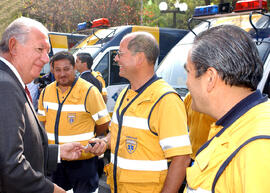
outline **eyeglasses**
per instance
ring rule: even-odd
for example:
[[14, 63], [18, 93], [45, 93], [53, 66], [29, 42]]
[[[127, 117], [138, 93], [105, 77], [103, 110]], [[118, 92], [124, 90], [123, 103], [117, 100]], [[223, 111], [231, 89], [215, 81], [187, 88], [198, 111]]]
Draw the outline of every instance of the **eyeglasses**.
[[117, 54], [120, 59], [121, 56], [122, 55], [126, 52], [122, 52], [118, 50], [116, 53], [116, 56]]

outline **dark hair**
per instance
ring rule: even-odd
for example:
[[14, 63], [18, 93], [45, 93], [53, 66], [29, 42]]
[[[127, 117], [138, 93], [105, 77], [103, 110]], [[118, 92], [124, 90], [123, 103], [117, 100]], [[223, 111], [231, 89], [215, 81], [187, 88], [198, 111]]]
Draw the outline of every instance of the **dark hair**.
[[128, 47], [129, 50], [135, 53], [138, 52], [143, 52], [145, 55], [149, 63], [155, 64], [156, 60], [159, 55], [159, 48], [158, 44], [156, 40], [150, 33], [144, 32], [134, 32], [130, 34], [128, 34], [129, 37], [129, 35], [133, 37], [134, 36], [129, 42], [127, 47]]
[[85, 62], [87, 63], [87, 68], [90, 69], [91, 69], [93, 63], [93, 59], [91, 55], [88, 53], [84, 53], [86, 52], [82, 53], [78, 53], [77, 56], [82, 63], [86, 63]]
[[224, 80], [226, 84], [250, 88], [253, 90], [256, 90], [258, 84], [262, 77], [263, 73], [263, 64], [259, 56], [258, 51], [255, 44], [248, 33], [236, 26], [230, 25], [223, 25], [214, 27], [201, 33], [195, 38], [193, 46], [191, 50], [191, 59], [192, 63], [194, 63], [196, 71], [196, 76], [199, 77], [206, 72], [209, 67], [213, 67], [217, 70], [220, 77]]
[[54, 69], [54, 62], [60, 60], [66, 59], [69, 60], [73, 67], [75, 66], [75, 61], [73, 55], [71, 53], [64, 51], [63, 51], [56, 53], [51, 59], [52, 66]]

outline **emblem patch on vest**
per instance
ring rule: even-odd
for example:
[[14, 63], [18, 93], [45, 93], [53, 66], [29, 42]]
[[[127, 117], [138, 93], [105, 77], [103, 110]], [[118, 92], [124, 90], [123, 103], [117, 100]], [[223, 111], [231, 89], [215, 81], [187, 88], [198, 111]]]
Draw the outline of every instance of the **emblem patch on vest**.
[[137, 147], [137, 138], [135, 138], [127, 136], [126, 141], [126, 148], [129, 154], [130, 152], [130, 154], [134, 153]]
[[75, 113], [68, 113], [67, 118], [68, 116], [68, 122], [71, 124], [75, 121], [76, 115]]

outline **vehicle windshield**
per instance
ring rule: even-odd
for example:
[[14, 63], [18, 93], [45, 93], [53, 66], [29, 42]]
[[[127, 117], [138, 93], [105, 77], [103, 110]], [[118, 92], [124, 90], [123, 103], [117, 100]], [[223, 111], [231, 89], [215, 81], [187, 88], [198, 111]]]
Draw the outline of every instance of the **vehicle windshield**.
[[73, 53], [74, 56], [78, 54], [79, 53], [85, 52], [90, 54], [91, 55], [93, 59], [97, 56], [101, 49], [101, 45], [99, 46], [100, 45], [97, 45], [93, 46], [89, 46], [82, 48], [78, 49], [77, 51]]
[[[176, 46], [171, 49], [171, 50], [162, 61], [159, 66], [156, 72], [156, 74], [160, 77], [161, 77], [167, 82], [179, 93], [181, 97], [183, 97], [187, 94], [188, 90], [186, 84], [187, 74], [185, 69], [184, 68], [189, 50], [192, 46], [193, 41], [195, 37], [194, 33], [189, 32]], [[197, 34], [208, 29], [208, 24], [207, 22], [203, 22], [197, 26], [194, 30], [195, 34]]]
[[91, 35], [87, 41], [87, 45], [98, 44], [104, 43], [110, 40], [114, 35], [116, 31], [116, 29], [114, 28], [110, 28], [106, 29], [102, 29], [97, 31], [93, 34]]
[[[156, 74], [161, 77], [173, 87], [183, 98], [187, 94], [188, 90], [186, 84], [187, 74], [184, 68], [189, 50], [192, 46], [195, 35], [191, 32], [189, 32], [167, 55], [162, 61], [157, 69]], [[223, 24], [233, 24], [237, 25], [246, 30], [250, 32], [253, 38], [255, 38], [252, 31], [253, 29], [249, 22], [249, 18], [248, 15], [242, 15], [240, 16], [224, 17], [211, 19], [207, 20], [210, 22], [210, 27], [211, 27]], [[257, 46], [260, 57], [264, 63], [269, 53], [269, 43], [266, 38], [261, 41]], [[264, 25], [269, 23], [269, 17], [260, 15], [253, 15], [253, 21], [257, 27], [268, 27]], [[193, 33], [197, 34], [208, 29], [208, 22], [202, 22], [193, 29]], [[266, 32], [268, 37], [269, 32]], [[253, 40], [256, 41], [256, 39]]]
[[101, 45], [109, 41], [118, 33], [123, 29], [123, 26], [119, 26], [121, 27], [113, 27], [105, 29], [99, 29], [99, 30], [94, 32], [94, 33], [90, 35], [82, 41], [76, 46], [73, 47], [72, 50], [73, 53], [77, 50], [81, 48], [82, 48], [93, 45]]
[[172, 50], [171, 50], [161, 63], [159, 68], [158, 68], [156, 72], [159, 77], [161, 77], [173, 87], [181, 96], [185, 96], [188, 92], [186, 84], [187, 74], [185, 69], [184, 68], [186, 61], [189, 49], [191, 48], [192, 44], [179, 45], [178, 43]]

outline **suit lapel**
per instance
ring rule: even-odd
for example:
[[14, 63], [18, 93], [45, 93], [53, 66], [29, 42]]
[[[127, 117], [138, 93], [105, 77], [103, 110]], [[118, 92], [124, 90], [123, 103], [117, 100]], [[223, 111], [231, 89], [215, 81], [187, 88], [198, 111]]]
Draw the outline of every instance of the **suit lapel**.
[[0, 59], [0, 70], [2, 70], [9, 74], [16, 82], [18, 86], [19, 86], [21, 90], [24, 94], [26, 100], [31, 109], [32, 113], [35, 118], [38, 125], [39, 125], [39, 129], [42, 136], [42, 139], [45, 141], [47, 141], [47, 136], [44, 132], [43, 126], [40, 123], [38, 119], [33, 106], [31, 102], [28, 98], [23, 87], [18, 79], [11, 69], [3, 62]]
[[16, 76], [13, 72], [5, 63], [0, 60], [0, 69], [6, 72], [7, 73], [15, 80], [22, 90], [24, 90], [24, 89], [20, 82]]
[[[48, 140], [47, 135], [45, 130], [41, 124], [38, 119], [35, 111], [33, 106], [32, 105], [31, 101], [29, 101], [29, 100], [22, 85], [16, 76], [13, 72], [5, 63], [0, 60], [0, 70], [2, 70], [6, 72], [8, 74], [14, 79], [24, 96], [26, 100], [28, 105], [29, 105], [32, 112], [32, 114], [34, 117], [38, 126], [38, 128], [35, 128], [39, 131], [42, 142], [43, 143], [41, 143], [44, 149], [44, 169], [46, 172], [48, 163], [47, 164], [48, 158]], [[19, 93], [19, 90], [18, 91]]]

